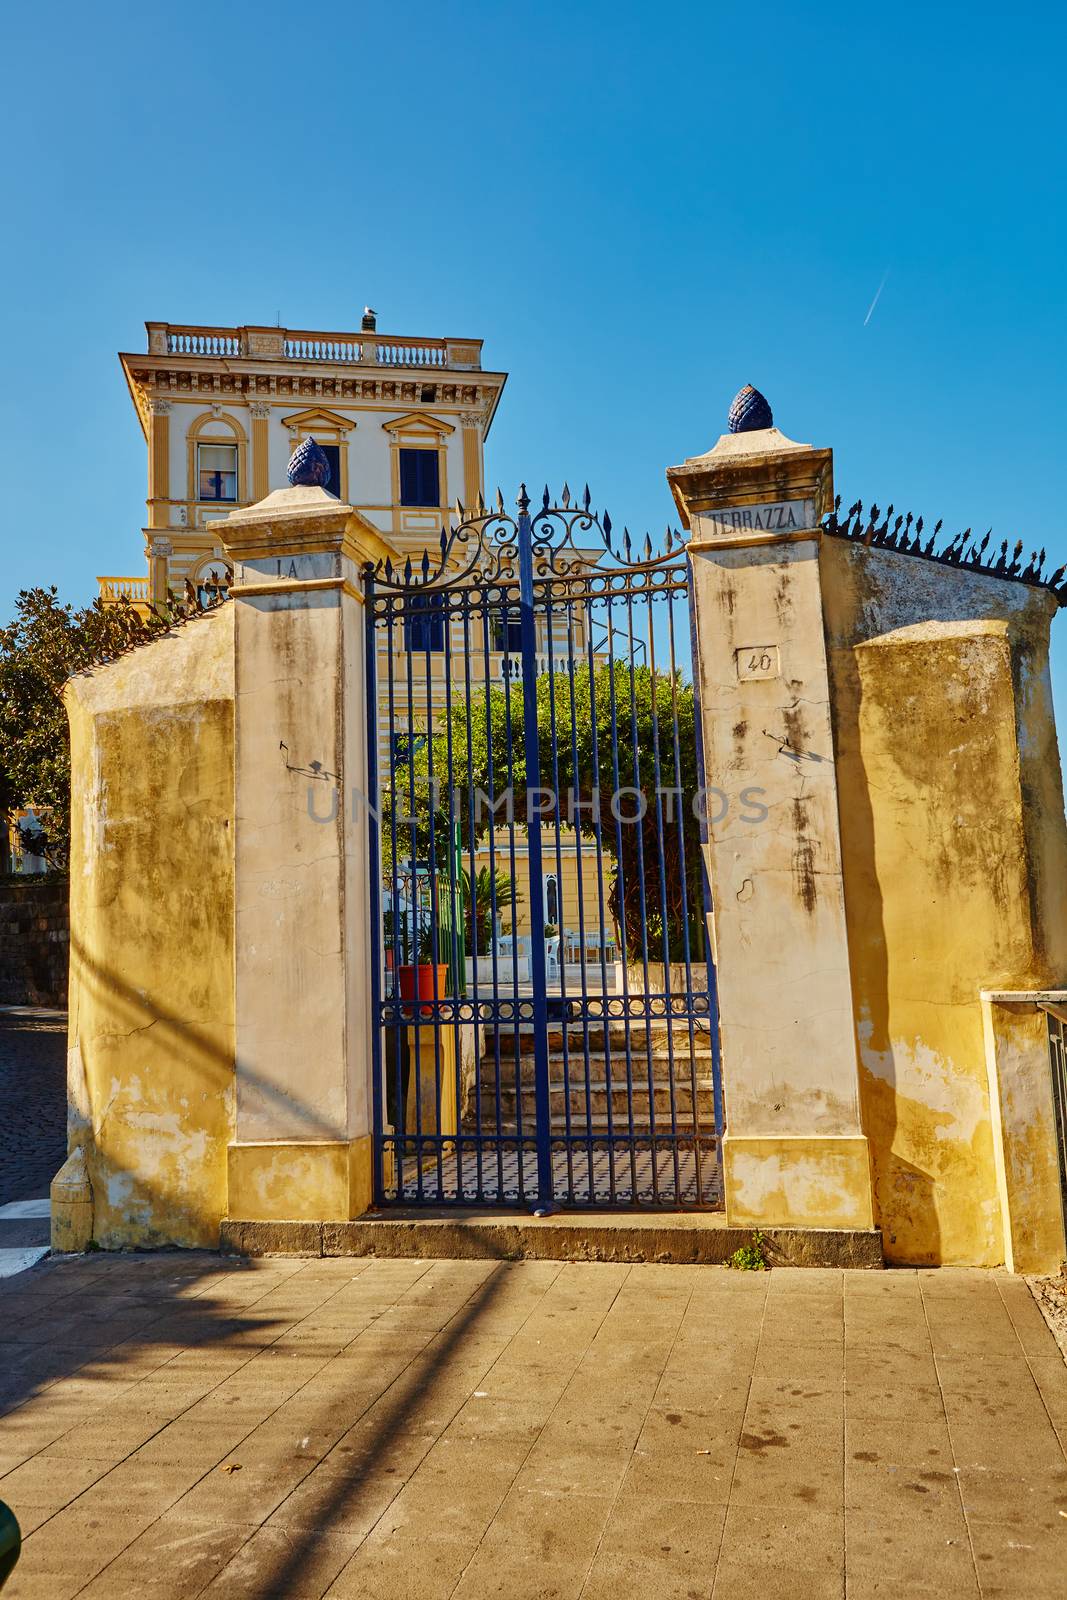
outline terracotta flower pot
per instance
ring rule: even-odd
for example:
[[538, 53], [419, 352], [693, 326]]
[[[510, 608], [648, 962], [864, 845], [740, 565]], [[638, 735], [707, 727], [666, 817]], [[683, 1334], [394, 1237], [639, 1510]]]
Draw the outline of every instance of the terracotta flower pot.
[[[447, 965], [435, 965], [431, 963], [421, 963], [417, 965], [400, 965], [399, 972], [400, 996], [402, 1001], [427, 1000], [436, 1001], [446, 996], [449, 969]], [[432, 1015], [432, 1007], [421, 1007], [421, 1016]]]

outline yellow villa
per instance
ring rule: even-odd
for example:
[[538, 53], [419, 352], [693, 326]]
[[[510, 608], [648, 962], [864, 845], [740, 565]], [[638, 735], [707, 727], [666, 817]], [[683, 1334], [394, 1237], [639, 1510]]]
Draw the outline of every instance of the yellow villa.
[[[295, 447], [312, 436], [330, 461], [330, 490], [380, 532], [395, 565], [438, 551], [442, 528], [454, 523], [456, 501], [471, 509], [487, 498], [484, 451], [508, 373], [483, 367], [481, 338], [380, 334], [375, 311], [365, 307], [358, 332], [257, 326], [228, 327], [146, 322], [146, 350], [118, 356], [147, 446], [147, 512], [143, 535], [144, 574], [98, 578], [104, 603], [126, 599], [143, 611], [191, 588], [202, 598], [227, 589], [231, 577], [219, 531], [221, 520], [286, 485], [286, 466]], [[600, 935], [598, 916], [578, 911], [598, 904], [600, 885], [595, 848], [567, 828], [557, 837], [544, 829], [544, 921], [560, 928], [560, 959], [579, 962], [582, 950], [615, 960], [614, 944]], [[423, 629], [409, 625], [394, 631], [392, 677], [402, 690], [388, 718], [382, 705], [378, 766], [386, 783], [405, 729], [417, 738], [438, 724], [443, 713], [445, 633], [432, 618]], [[481, 692], [488, 682], [521, 697], [518, 619], [503, 614], [485, 620], [467, 640], [453, 623], [447, 641], [452, 684]], [[569, 646], [580, 661], [589, 646], [580, 622], [553, 624], [539, 617], [537, 672], [562, 669]], [[526, 939], [530, 926], [529, 897], [517, 891], [514, 904], [500, 907], [499, 935]], [[498, 854], [484, 842], [473, 863], [515, 876], [506, 847]], [[601, 851], [603, 878], [610, 882], [611, 856]], [[390, 642], [380, 635], [377, 649], [384, 658]]]

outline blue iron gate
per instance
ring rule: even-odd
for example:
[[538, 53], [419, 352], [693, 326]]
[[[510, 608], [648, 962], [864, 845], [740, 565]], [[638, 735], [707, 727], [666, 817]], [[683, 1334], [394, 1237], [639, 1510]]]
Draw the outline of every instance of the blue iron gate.
[[371, 792], [375, 1181], [379, 1204], [705, 1207], [719, 1204], [722, 1115], [714, 983], [707, 943], [699, 731], [689, 652], [687, 556], [670, 532], [663, 553], [612, 544], [610, 520], [564, 494], [532, 515], [524, 486], [514, 517], [501, 502], [441, 533], [439, 554], [367, 571], [367, 664]]

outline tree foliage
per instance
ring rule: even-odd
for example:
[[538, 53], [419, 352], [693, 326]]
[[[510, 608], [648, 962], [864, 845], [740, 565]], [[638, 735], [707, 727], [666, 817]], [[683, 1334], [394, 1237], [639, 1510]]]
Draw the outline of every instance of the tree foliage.
[[55, 867], [65, 867], [69, 861], [71, 768], [68, 724], [62, 694], [69, 677], [114, 659], [200, 608], [196, 601], [142, 617], [127, 600], [104, 607], [99, 598], [82, 609], [59, 601], [56, 587], [26, 589], [18, 595], [14, 619], [0, 630], [0, 816], [22, 807], [32, 807], [40, 820], [38, 827], [19, 825], [25, 846]]
[[484, 837], [495, 813], [482, 797], [498, 802], [497, 823], [506, 820], [502, 797], [511, 792], [515, 826], [526, 827], [528, 803], [538, 806], [544, 824], [574, 825], [587, 840], [600, 839], [609, 888], [609, 909], [633, 959], [646, 945], [651, 960], [682, 960], [688, 930], [691, 954], [701, 953], [703, 896], [698, 812], [693, 805], [703, 782], [697, 772], [694, 690], [677, 676], [619, 662], [576, 666], [572, 673], [542, 674], [537, 680], [537, 746], [541, 794], [528, 798], [522, 686], [489, 686], [453, 703], [450, 719], [438, 714], [431, 729], [404, 745], [392, 778], [397, 811], [416, 820], [398, 830], [397, 854], [414, 852], [428, 862], [431, 852], [443, 867], [453, 818], [460, 823], [468, 839]]

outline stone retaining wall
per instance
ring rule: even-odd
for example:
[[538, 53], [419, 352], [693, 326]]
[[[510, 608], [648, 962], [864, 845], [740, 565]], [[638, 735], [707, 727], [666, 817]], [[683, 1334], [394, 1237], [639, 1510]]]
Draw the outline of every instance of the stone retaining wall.
[[67, 1002], [69, 943], [69, 881], [58, 873], [19, 878], [0, 878], [0, 1005], [38, 1005], [63, 1008]]

